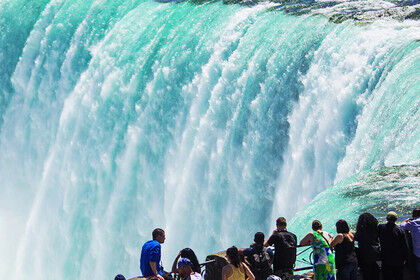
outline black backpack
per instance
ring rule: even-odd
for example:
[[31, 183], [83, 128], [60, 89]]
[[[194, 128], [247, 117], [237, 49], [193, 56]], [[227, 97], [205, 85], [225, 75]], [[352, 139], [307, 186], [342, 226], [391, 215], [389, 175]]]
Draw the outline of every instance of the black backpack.
[[256, 280], [265, 280], [268, 276], [272, 274], [272, 270], [270, 262], [270, 256], [267, 250], [268, 248], [264, 247], [262, 247], [257, 248], [253, 248], [248, 258], [251, 268]]

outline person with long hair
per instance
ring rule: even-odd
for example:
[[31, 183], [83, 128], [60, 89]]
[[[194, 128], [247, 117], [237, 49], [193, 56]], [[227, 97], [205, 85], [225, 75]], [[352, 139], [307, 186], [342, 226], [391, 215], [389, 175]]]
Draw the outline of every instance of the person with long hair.
[[358, 262], [361, 272], [363, 279], [375, 280], [379, 280], [380, 269], [377, 263], [379, 259], [379, 249], [378, 226], [378, 221], [372, 214], [368, 213], [364, 213], [359, 216], [358, 221], [356, 227], [355, 239], [358, 243], [357, 256]]
[[189, 259], [192, 263], [192, 270], [197, 273], [200, 273], [201, 275], [201, 269], [197, 258], [195, 253], [194, 252], [191, 248], [183, 248], [178, 254], [173, 263], [172, 268], [172, 273], [178, 273], [177, 264], [179, 259], [181, 258], [185, 258]]
[[348, 224], [345, 220], [339, 220], [336, 224], [337, 235], [331, 243], [331, 247], [335, 249], [335, 260], [337, 271], [337, 280], [357, 280], [357, 260], [354, 243], [354, 234], [350, 230]]
[[331, 249], [330, 244], [332, 240], [332, 236], [327, 232], [322, 230], [322, 225], [320, 221], [316, 220], [312, 224], [312, 232], [308, 233], [300, 242], [300, 246], [306, 246], [311, 245], [313, 248], [314, 268], [315, 280], [335, 280], [335, 262], [334, 255]]
[[246, 264], [242, 262], [241, 261], [237, 247], [233, 246], [229, 248], [228, 248], [226, 252], [228, 263], [228, 264], [223, 267], [222, 272], [222, 280], [245, 280], [245, 275], [247, 276], [249, 280], [255, 280], [255, 278], [253, 274]]

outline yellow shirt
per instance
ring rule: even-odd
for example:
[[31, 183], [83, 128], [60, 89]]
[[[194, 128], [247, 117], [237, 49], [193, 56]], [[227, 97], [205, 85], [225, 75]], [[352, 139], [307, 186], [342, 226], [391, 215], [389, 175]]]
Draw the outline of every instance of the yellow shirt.
[[235, 265], [230, 264], [231, 269], [232, 267], [232, 272], [233, 272], [231, 276], [226, 279], [230, 280], [244, 280], [245, 278], [245, 274], [240, 270], [241, 269], [234, 266]]

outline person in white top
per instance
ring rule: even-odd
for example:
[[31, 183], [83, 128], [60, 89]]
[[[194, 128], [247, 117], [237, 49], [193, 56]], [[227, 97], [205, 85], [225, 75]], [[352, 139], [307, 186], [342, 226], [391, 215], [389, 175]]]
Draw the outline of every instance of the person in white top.
[[200, 273], [196, 272], [193, 271], [192, 266], [193, 268], [193, 263], [187, 258], [180, 258], [178, 262], [178, 272], [182, 280], [203, 280], [202, 276]]

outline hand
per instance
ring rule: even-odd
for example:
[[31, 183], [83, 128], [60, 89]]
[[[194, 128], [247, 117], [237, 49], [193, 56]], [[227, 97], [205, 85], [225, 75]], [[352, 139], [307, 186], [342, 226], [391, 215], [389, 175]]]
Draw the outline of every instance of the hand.
[[165, 280], [162, 275], [158, 274], [157, 277], [159, 280]]
[[278, 231], [279, 230], [275, 229], [272, 234], [274, 234], [278, 232]]
[[178, 254], [177, 257], [180, 257], [182, 253], [182, 249]]

